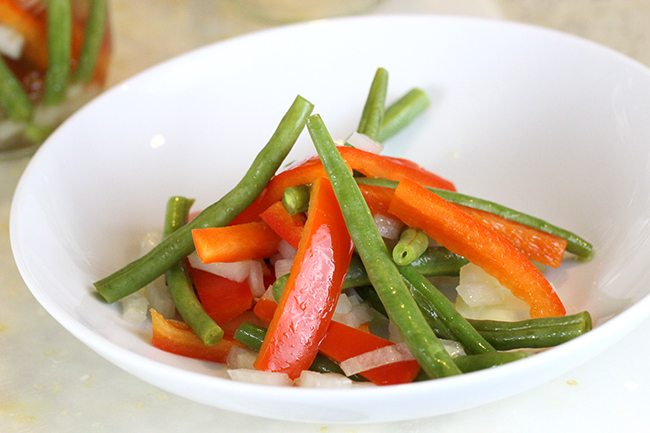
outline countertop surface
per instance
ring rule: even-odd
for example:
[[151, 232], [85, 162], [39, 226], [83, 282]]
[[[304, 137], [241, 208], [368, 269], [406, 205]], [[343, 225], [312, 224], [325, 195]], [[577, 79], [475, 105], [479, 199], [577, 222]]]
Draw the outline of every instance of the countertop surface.
[[[439, 433], [474, 431], [488, 432], [605, 431], [645, 431], [650, 422], [650, 373], [646, 365], [650, 356], [650, 319], [589, 363], [544, 385], [511, 398], [459, 413], [405, 422], [377, 425], [338, 425], [289, 423], [246, 416], [204, 406], [167, 393], [139, 380], [109, 363], [75, 339], [40, 307], [23, 283], [14, 263], [9, 242], [9, 214], [13, 192], [28, 159], [0, 162], [0, 338], [0, 432], [231, 432], [311, 432], [318, 433], [435, 432]], [[109, 82], [113, 85], [152, 65], [198, 46], [277, 24], [252, 16], [242, 5], [245, 1], [169, 0], [113, 0], [111, 4], [114, 46], [114, 54]], [[616, 49], [646, 64], [650, 61], [650, 0], [383, 0], [364, 12], [369, 14], [392, 13], [434, 13], [468, 15], [527, 22], [554, 28], [582, 36]], [[258, 4], [274, 3], [268, 0]]]

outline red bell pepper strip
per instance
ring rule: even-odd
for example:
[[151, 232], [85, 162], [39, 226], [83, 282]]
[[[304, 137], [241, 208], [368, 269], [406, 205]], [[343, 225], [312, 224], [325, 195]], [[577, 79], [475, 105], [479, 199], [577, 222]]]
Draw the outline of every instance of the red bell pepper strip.
[[[339, 363], [353, 357], [394, 343], [370, 333], [366, 323], [357, 329], [338, 322], [332, 321], [329, 326], [325, 335], [319, 346], [320, 353]], [[412, 382], [419, 372], [420, 368], [416, 361], [404, 361], [375, 368], [359, 374], [377, 385], [408, 383]], [[253, 309], [254, 313], [263, 323], [267, 324], [271, 321], [277, 306], [274, 300], [267, 299], [260, 299]]]
[[358, 184], [359, 188], [372, 214], [377, 214], [388, 215], [388, 210], [393, 197], [394, 191], [393, 189], [384, 187], [361, 184]]
[[255, 364], [255, 369], [288, 373], [290, 378], [296, 378], [311, 365], [318, 352], [318, 347], [326, 332], [331, 320], [351, 258], [353, 246], [334, 193], [327, 178], [320, 178], [312, 185], [308, 215], [303, 235], [283, 294], [269, 327]]
[[230, 226], [196, 229], [192, 230], [192, 236], [198, 257], [205, 263], [222, 262], [235, 262], [245, 260], [266, 258], [271, 256], [277, 249], [280, 237], [263, 222], [252, 222], [248, 223]]
[[566, 240], [532, 228], [516, 222], [510, 221], [494, 214], [487, 212], [462, 206], [462, 209], [477, 219], [490, 226], [499, 232], [511, 242], [516, 247], [532, 260], [556, 268], [560, 266], [563, 259], [567, 244]]
[[[395, 344], [390, 341], [361, 330], [333, 321], [328, 328], [327, 334], [320, 345], [320, 353], [339, 363], [351, 358], [376, 349]], [[409, 383], [413, 381], [420, 369], [416, 360], [396, 362], [359, 373], [361, 376], [378, 385]]]
[[216, 322], [221, 326], [239, 316], [246, 311], [250, 309], [253, 299], [249, 285], [245, 282], [236, 282], [208, 272], [189, 267], [190, 276], [196, 291], [198, 298], [207, 314]]
[[405, 159], [375, 154], [351, 147], [347, 146], [337, 147], [344, 160], [354, 169], [369, 177], [379, 177], [399, 181], [407, 179], [426, 186], [455, 191], [455, 187], [453, 183], [433, 173], [428, 171], [412, 161]]
[[260, 214], [260, 218], [279, 236], [295, 248], [298, 248], [300, 240], [305, 223], [305, 216], [302, 214], [290, 215], [280, 200], [272, 205]]
[[172, 353], [188, 357], [222, 363], [226, 361], [229, 352], [232, 347], [240, 345], [236, 341], [226, 338], [222, 338], [217, 344], [208, 346], [204, 344], [192, 331], [190, 327], [184, 323], [179, 321], [166, 319], [159, 313], [155, 310], [151, 308], [152, 330], [152, 345], [162, 350]]
[[461, 208], [444, 200], [432, 192], [412, 181], [401, 181], [396, 189], [388, 212], [400, 219], [409, 226], [423, 230], [431, 237], [451, 251], [464, 257], [496, 278], [517, 297], [529, 304], [531, 317], [541, 317], [562, 316], [566, 312], [564, 306], [551, 285], [523, 253], [494, 229], [471, 216]]

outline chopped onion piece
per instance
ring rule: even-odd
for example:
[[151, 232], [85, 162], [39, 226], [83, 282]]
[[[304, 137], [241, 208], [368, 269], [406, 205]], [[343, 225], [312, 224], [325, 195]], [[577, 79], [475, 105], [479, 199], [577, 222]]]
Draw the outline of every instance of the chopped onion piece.
[[383, 151], [383, 145], [364, 134], [358, 132], [354, 132], [346, 139], [347, 143], [358, 149], [371, 153], [378, 154]]
[[249, 277], [248, 278], [248, 283], [252, 294], [254, 298], [260, 298], [264, 293], [266, 289], [264, 285], [263, 274], [263, 267], [261, 261], [255, 260], [251, 261]]
[[254, 369], [253, 365], [256, 359], [257, 354], [251, 350], [236, 346], [235, 346], [230, 349], [227, 357], [226, 364], [229, 369]]
[[357, 291], [352, 288], [350, 288], [345, 290], [348, 298], [353, 306], [358, 305], [364, 302], [363, 298], [357, 293]]
[[295, 256], [297, 251], [294, 247], [284, 240], [283, 241], [282, 239], [278, 245], [278, 250], [282, 258], [287, 259], [293, 259]]
[[273, 284], [269, 285], [269, 286], [261, 297], [260, 299], [276, 300], [274, 299], [273, 290]]
[[495, 278], [476, 265], [470, 263], [460, 268], [460, 274], [459, 283], [456, 289], [459, 295], [469, 307], [495, 306], [500, 305], [516, 308], [522, 307], [528, 308], [526, 304], [517, 298]]
[[227, 372], [231, 379], [236, 381], [254, 383], [264, 385], [287, 386], [292, 386], [292, 380], [285, 373], [262, 371], [251, 369], [228, 369]]
[[285, 259], [281, 259], [276, 261], [274, 267], [276, 279], [282, 276], [290, 273], [291, 267], [293, 263], [293, 258], [289, 258]]
[[390, 345], [379, 348], [348, 359], [339, 364], [346, 376], [349, 376], [376, 368], [402, 361], [409, 361], [415, 359], [404, 342], [399, 344]]
[[340, 314], [335, 312], [333, 316], [333, 320], [344, 324], [351, 327], [357, 328], [362, 325], [371, 321], [372, 320], [372, 316], [370, 312], [370, 309], [366, 303], [355, 305], [350, 304], [351, 308], [349, 312], [344, 314]]
[[400, 343], [404, 341], [404, 338], [401, 332], [397, 326], [391, 321], [389, 321], [388, 326], [388, 332], [389, 336], [388, 337], [389, 341], [395, 342], [396, 343]]
[[395, 240], [399, 239], [403, 227], [403, 223], [397, 219], [387, 216], [380, 214], [374, 214], [374, 220], [376, 225], [379, 232], [382, 237], [388, 239]]
[[334, 315], [338, 314], [342, 314], [341, 315], [350, 313], [352, 310], [352, 305], [349, 300], [347, 295], [345, 294], [341, 294], [338, 299], [336, 307], [334, 311]]
[[165, 280], [164, 276], [161, 276], [146, 286], [145, 287], [145, 294], [152, 308], [153, 308], [166, 318], [169, 319], [175, 317], [175, 305], [171, 297], [171, 294]]
[[187, 256], [191, 266], [196, 269], [200, 269], [237, 282], [242, 282], [248, 278], [251, 268], [252, 260], [228, 263], [203, 263], [195, 252]]
[[122, 311], [122, 318], [129, 323], [136, 325], [146, 322], [149, 303], [145, 296], [143, 291], [140, 290], [127, 296], [120, 300]]
[[18, 60], [21, 56], [25, 40], [22, 35], [12, 28], [2, 24], [0, 24], [0, 53], [14, 60]]
[[501, 304], [495, 306], [473, 307], [469, 307], [460, 296], [458, 296], [455, 303], [456, 310], [464, 317], [469, 319], [482, 320], [518, 321], [530, 319], [529, 309], [528, 305], [524, 308], [514, 308]]
[[453, 358], [459, 356], [465, 355], [466, 354], [463, 347], [459, 342], [452, 340], [442, 339], [438, 339], [442, 344], [449, 355]]
[[352, 387], [352, 380], [338, 373], [320, 373], [307, 370], [303, 370], [298, 378], [294, 382], [294, 384], [300, 387], [321, 388], [335, 388]]

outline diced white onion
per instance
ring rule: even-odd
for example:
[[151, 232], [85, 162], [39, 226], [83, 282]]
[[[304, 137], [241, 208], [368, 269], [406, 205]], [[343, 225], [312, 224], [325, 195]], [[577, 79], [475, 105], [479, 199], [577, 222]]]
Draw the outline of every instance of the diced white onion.
[[334, 139], [333, 141], [336, 146], [344, 146], [346, 144], [346, 140], [344, 139]]
[[252, 294], [254, 298], [260, 298], [264, 293], [266, 289], [264, 285], [263, 274], [263, 267], [261, 262], [257, 260], [253, 260], [250, 265], [250, 271], [248, 281], [249, 286]]
[[383, 145], [364, 134], [356, 132], [354, 132], [346, 139], [347, 143], [358, 149], [371, 153], [378, 154], [383, 151]]
[[498, 280], [476, 265], [470, 263], [460, 268], [459, 283], [456, 290], [469, 307], [477, 307], [504, 304], [513, 304], [513, 306], [523, 302], [513, 296], [511, 292], [500, 284]]
[[227, 372], [231, 379], [237, 381], [253, 383], [264, 385], [287, 386], [291, 386], [293, 382], [285, 373], [261, 371], [252, 369], [228, 369]]
[[289, 258], [285, 259], [281, 259], [276, 261], [274, 267], [276, 279], [284, 275], [289, 274], [293, 263], [293, 259], [292, 258]]
[[0, 23], [0, 53], [12, 59], [16, 60], [20, 58], [24, 45], [25, 40], [23, 36], [14, 29]]
[[346, 293], [348, 298], [353, 306], [356, 305], [360, 304], [364, 302], [363, 299], [354, 289], [351, 288], [346, 290]]
[[256, 359], [257, 354], [251, 350], [236, 346], [235, 346], [230, 349], [227, 357], [226, 364], [229, 369], [254, 369], [253, 365]]
[[442, 344], [449, 355], [453, 358], [459, 356], [465, 355], [466, 354], [463, 347], [459, 342], [452, 340], [443, 339], [439, 339]]
[[161, 276], [146, 286], [144, 290], [145, 290], [146, 297], [152, 307], [167, 319], [173, 318], [175, 315], [175, 305], [171, 297], [171, 294], [165, 280], [164, 276]]
[[399, 239], [403, 227], [403, 223], [397, 219], [387, 216], [380, 214], [374, 214], [374, 221], [380, 234], [383, 238], [395, 240]]
[[146, 322], [149, 303], [145, 296], [143, 291], [140, 290], [127, 296], [120, 300], [122, 311], [122, 318], [129, 323], [136, 325]]
[[389, 336], [388, 337], [389, 341], [395, 342], [396, 343], [400, 343], [404, 341], [404, 338], [401, 332], [394, 322], [390, 321], [389, 320], [388, 327], [388, 332]]
[[459, 295], [455, 302], [455, 308], [462, 316], [469, 319], [482, 320], [516, 321], [530, 319], [529, 309], [527, 306], [523, 308], [513, 308], [505, 306], [501, 304], [494, 306], [475, 307], [473, 308], [467, 305]]
[[275, 300], [273, 294], [273, 284], [269, 285], [269, 286], [261, 297], [260, 299], [264, 299]]
[[334, 315], [339, 314], [341, 315], [350, 313], [352, 310], [352, 305], [346, 294], [341, 294], [338, 299], [337, 304], [334, 311]]
[[415, 359], [404, 342], [399, 344], [390, 345], [379, 348], [348, 359], [339, 364], [346, 376], [349, 376], [369, 370], [398, 362], [413, 360]]
[[352, 380], [345, 376], [335, 373], [320, 373], [307, 370], [303, 370], [298, 378], [294, 382], [294, 384], [300, 387], [321, 388], [337, 388], [352, 387]]
[[242, 282], [248, 278], [251, 268], [252, 260], [228, 263], [209, 263], [207, 264], [202, 262], [196, 253], [192, 253], [188, 257], [191, 266], [196, 269], [200, 269], [223, 277], [238, 282]]
[[344, 324], [351, 327], [357, 328], [362, 325], [371, 321], [372, 317], [369, 306], [365, 303], [354, 305], [350, 304], [350, 310], [348, 313], [342, 314], [335, 313], [333, 316], [333, 320]]
[[288, 259], [293, 259], [295, 256], [297, 250], [294, 247], [284, 240], [281, 240], [279, 244], [278, 245], [278, 250], [281, 256], [281, 258]]

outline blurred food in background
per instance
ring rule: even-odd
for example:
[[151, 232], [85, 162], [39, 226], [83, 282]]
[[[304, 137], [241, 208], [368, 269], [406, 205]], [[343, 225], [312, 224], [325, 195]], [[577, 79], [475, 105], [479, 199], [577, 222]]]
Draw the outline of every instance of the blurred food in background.
[[32, 153], [62, 121], [100, 92], [105, 85], [111, 50], [107, 0], [0, 0], [0, 158], [18, 157]]

